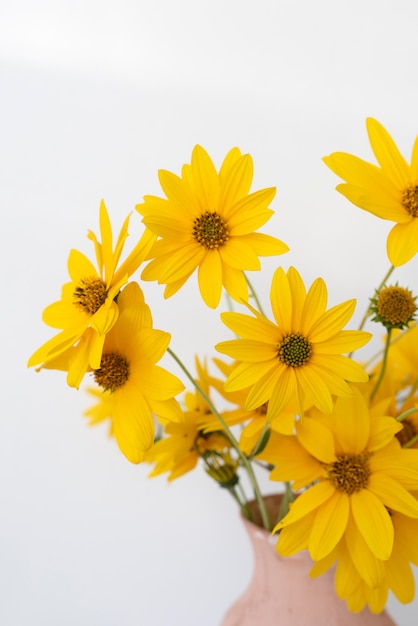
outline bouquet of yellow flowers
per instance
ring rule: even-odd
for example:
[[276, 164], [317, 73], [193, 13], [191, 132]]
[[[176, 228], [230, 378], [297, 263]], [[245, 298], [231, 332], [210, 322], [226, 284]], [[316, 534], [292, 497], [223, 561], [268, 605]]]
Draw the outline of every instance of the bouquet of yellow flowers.
[[[266, 312], [247, 274], [261, 269], [259, 257], [282, 255], [288, 251], [287, 245], [271, 235], [258, 232], [274, 213], [269, 207], [275, 195], [275, 187], [252, 191], [253, 159], [236, 148], [229, 151], [218, 171], [206, 151], [198, 144], [180, 176], [161, 169], [158, 176], [165, 197], [147, 196], [136, 206], [145, 230], [123, 262], [121, 258], [128, 233], [130, 215], [125, 220], [115, 243], [105, 202], [100, 205], [100, 238], [89, 232], [95, 251], [96, 265], [78, 250], [71, 250], [68, 263], [70, 281], [63, 286], [61, 299], [44, 309], [43, 322], [59, 331], [30, 357], [29, 366], [66, 371], [68, 385], [77, 389], [90, 373], [89, 392], [96, 402], [85, 414], [93, 425], [108, 419], [111, 434], [129, 462], [152, 464], [151, 475], [167, 474], [170, 482], [201, 464], [209, 476], [232, 495], [246, 518], [251, 519], [250, 500], [255, 499], [264, 528], [277, 535], [277, 552], [286, 557], [307, 549], [313, 561], [311, 576], [319, 576], [335, 564], [335, 591], [355, 613], [367, 605], [374, 614], [383, 611], [390, 589], [403, 604], [412, 601], [415, 591], [411, 564], [418, 564], [418, 330], [416, 323], [416, 298], [408, 288], [389, 281], [396, 267], [406, 264], [418, 251], [418, 137], [409, 166], [388, 133], [376, 120], [367, 119], [367, 129], [377, 166], [347, 153], [333, 153], [323, 161], [343, 182], [336, 188], [354, 205], [395, 224], [386, 239], [390, 267], [379, 286], [371, 293], [360, 328], [345, 330], [357, 306], [354, 299], [328, 308], [326, 283], [320, 277], [307, 287], [297, 269], [278, 266], [271, 281], [270, 310]], [[164, 298], [173, 297], [196, 271], [201, 298], [208, 307], [217, 309], [224, 293], [227, 305], [220, 319], [233, 336], [215, 344], [219, 359], [196, 358], [196, 374], [192, 373], [170, 348], [170, 333], [154, 328], [152, 314], [143, 292], [145, 280], [165, 284]], [[255, 465], [267, 470], [270, 480], [282, 483], [283, 494], [278, 518], [272, 519], [254, 471]], [[373, 336], [362, 328], [371, 320], [385, 337], [380, 351], [367, 362], [357, 362], [352, 354]], [[189, 388], [181, 400], [185, 383], [158, 363], [167, 352]], [[246, 473], [252, 492], [248, 497], [241, 478]], [[133, 279], [141, 268], [141, 284]]]

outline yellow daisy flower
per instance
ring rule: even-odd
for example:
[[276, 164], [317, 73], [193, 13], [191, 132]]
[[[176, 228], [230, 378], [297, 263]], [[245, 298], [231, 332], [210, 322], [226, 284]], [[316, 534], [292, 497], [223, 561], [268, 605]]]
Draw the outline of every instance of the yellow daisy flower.
[[[336, 562], [335, 579], [335, 586], [337, 594], [340, 598], [346, 600], [349, 610], [353, 612], [360, 612], [367, 604], [373, 613], [380, 613], [385, 607], [390, 590], [401, 603], [408, 603], [413, 600], [415, 593], [415, 584], [411, 563], [418, 566], [418, 544], [416, 540], [418, 529], [418, 519], [413, 519], [396, 511], [391, 510], [390, 515], [393, 526], [394, 534], [393, 548], [390, 557], [384, 561], [379, 560], [371, 553], [366, 545], [362, 544], [362, 559], [358, 563], [353, 562], [349, 546], [351, 536], [348, 532], [328, 556], [314, 564], [309, 576], [316, 577], [321, 575]], [[375, 573], [371, 579], [370, 572]]]
[[345, 331], [340, 329], [351, 319], [355, 306], [355, 300], [351, 300], [326, 310], [327, 300], [327, 291], [324, 281], [318, 277], [307, 292], [297, 269], [290, 268], [287, 273], [279, 267], [273, 276], [270, 297], [275, 323], [247, 305], [256, 317], [233, 312], [222, 313], [221, 319], [240, 339], [222, 342], [216, 345], [217, 350], [241, 362], [232, 372], [225, 384], [225, 391], [231, 391], [252, 387], [247, 397], [246, 408], [251, 410], [268, 402], [267, 419], [275, 419], [296, 395], [298, 411], [302, 415], [304, 406], [315, 405], [326, 413], [331, 413], [333, 404], [332, 396], [350, 396], [352, 392], [346, 381], [367, 381], [368, 377], [359, 364], [341, 354], [363, 346], [371, 337], [370, 333], [359, 331]]
[[[156, 464], [150, 475], [152, 477], [168, 472], [168, 481], [174, 480], [195, 468], [199, 460], [212, 451], [222, 452], [230, 447], [227, 439], [218, 432], [205, 433], [202, 425], [212, 414], [211, 409], [198, 391], [185, 393], [185, 402], [184, 420], [180, 423], [170, 423], [165, 425], [163, 438], [159, 440], [146, 456], [145, 461]], [[196, 368], [198, 373], [197, 382], [208, 397], [210, 386], [206, 365], [202, 365], [196, 358]]]
[[164, 170], [159, 171], [160, 184], [167, 198], [145, 196], [143, 204], [138, 204], [136, 208], [143, 217], [144, 224], [159, 237], [148, 256], [151, 260], [142, 273], [143, 280], [156, 280], [161, 284], [166, 284], [165, 297], [170, 297], [180, 289], [197, 268], [201, 296], [209, 307], [216, 308], [219, 303], [223, 286], [231, 297], [239, 301], [248, 299], [248, 287], [242, 270], [260, 270], [259, 256], [277, 255], [288, 251], [287, 245], [272, 236], [254, 232], [266, 223], [273, 213], [268, 207], [275, 194], [275, 187], [249, 193], [253, 175], [253, 163], [250, 155], [241, 155], [239, 148], [233, 148], [226, 156], [218, 173], [206, 151], [198, 144], [192, 151], [191, 165], [184, 165], [181, 177]]
[[93, 370], [93, 376], [96, 384], [103, 389], [102, 397], [97, 404], [85, 412], [93, 424], [103, 420], [107, 414], [112, 423], [111, 432], [115, 437], [120, 449], [127, 459], [133, 463], [138, 463], [143, 460], [145, 454], [154, 445], [154, 415], [164, 422], [169, 421], [182, 422], [183, 412], [174, 397], [184, 389], [182, 382], [175, 376], [156, 364], [166, 352], [170, 339], [170, 334], [152, 328], [151, 314], [138, 285], [132, 281], [121, 292], [118, 299], [120, 313], [117, 321], [106, 336], [101, 357], [100, 367]]
[[383, 219], [396, 222], [387, 239], [387, 254], [392, 265], [399, 266], [408, 262], [418, 252], [418, 136], [413, 147], [411, 165], [407, 163], [389, 134], [380, 123], [369, 117], [366, 122], [370, 143], [379, 166], [369, 163], [350, 154], [340, 152], [334, 153], [323, 159], [329, 168], [347, 182], [337, 185], [337, 189], [355, 205]]
[[289, 513], [277, 525], [273, 531], [281, 530], [276, 550], [285, 557], [307, 547], [314, 561], [324, 559], [334, 550], [341, 538], [345, 536], [352, 561], [370, 587], [381, 583], [382, 577], [373, 559], [384, 561], [391, 557], [394, 540], [393, 521], [388, 509], [414, 519], [418, 519], [418, 500], [409, 492], [418, 486], [418, 451], [401, 449], [395, 435], [402, 427], [390, 416], [371, 417], [365, 399], [355, 388], [353, 398], [337, 398], [332, 416], [324, 416], [320, 419], [307, 418], [296, 425], [296, 436], [281, 436], [275, 451], [276, 459], [271, 455], [271, 462], [277, 465], [270, 475], [273, 480], [293, 481], [294, 490], [314, 484], [301, 494], [291, 506]]
[[[85, 373], [89, 367], [96, 369], [100, 366], [102, 350], [106, 334], [114, 325], [118, 317], [118, 305], [115, 299], [122, 286], [128, 282], [128, 278], [138, 269], [155, 238], [150, 231], [146, 231], [123, 263], [117, 267], [128, 235], [129, 215], [124, 222], [114, 248], [112, 238], [112, 231], [106, 206], [102, 200], [100, 207], [100, 223], [101, 243], [90, 230], [87, 237], [94, 243], [97, 265], [97, 269], [85, 255], [77, 250], [71, 250], [68, 261], [68, 269], [71, 281], [63, 286], [60, 300], [48, 306], [43, 312], [43, 321], [48, 325], [62, 331], [41, 346], [30, 358], [28, 362], [29, 367], [38, 365], [55, 369], [68, 369], [67, 383], [71, 386], [78, 388]], [[73, 347], [70, 358], [66, 351]]]

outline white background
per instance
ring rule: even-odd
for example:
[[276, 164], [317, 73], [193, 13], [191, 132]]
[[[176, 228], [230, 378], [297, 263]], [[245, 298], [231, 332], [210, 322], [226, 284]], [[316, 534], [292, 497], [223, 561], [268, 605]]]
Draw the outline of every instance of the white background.
[[[338, 181], [320, 160], [322, 156], [341, 149], [372, 160], [364, 123], [367, 116], [375, 117], [387, 127], [408, 159], [418, 127], [416, 4], [414, 0], [287, 1], [197, 0], [5, 1], [0, 2], [0, 163], [2, 307], [1, 339], [3, 400], [0, 421], [0, 625], [10, 626], [218, 626], [222, 615], [250, 579], [252, 555], [232, 501], [198, 470], [169, 486], [164, 478], [148, 480], [148, 467], [130, 465], [107, 436], [106, 428], [89, 429], [81, 413], [90, 404], [84, 392], [67, 389], [62, 373], [27, 371], [27, 357], [52, 334], [41, 322], [42, 308], [59, 297], [61, 284], [67, 280], [66, 263], [70, 247], [92, 252], [86, 229], [97, 231], [99, 201], [104, 197], [116, 229], [144, 194], [160, 194], [156, 171], [161, 167], [178, 173], [197, 142], [207, 149], [217, 165], [234, 144], [253, 155], [255, 167], [254, 189], [276, 184], [278, 190], [269, 231], [288, 243], [292, 252], [274, 261], [263, 262], [264, 271], [252, 279], [266, 305], [271, 274], [278, 263], [296, 265], [308, 285], [319, 274], [328, 282], [331, 304], [356, 296], [360, 302], [355, 324], [388, 267], [384, 245], [390, 225], [356, 208], [333, 190]], [[193, 279], [176, 297], [164, 302], [161, 289], [150, 283], [143, 285], [157, 327], [172, 332], [172, 348], [192, 367], [194, 354], [214, 356], [213, 344], [230, 336], [218, 321], [220, 311], [205, 310]], [[418, 602], [404, 607], [392, 599], [388, 607], [400, 626], [416, 622]], [[394, 276], [417, 293], [417, 258]], [[140, 231], [138, 214], [132, 215], [131, 242]]]

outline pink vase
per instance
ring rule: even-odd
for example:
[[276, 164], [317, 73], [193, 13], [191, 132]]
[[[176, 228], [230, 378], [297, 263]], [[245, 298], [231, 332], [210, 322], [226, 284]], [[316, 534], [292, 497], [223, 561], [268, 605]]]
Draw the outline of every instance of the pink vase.
[[397, 626], [385, 611], [377, 615], [370, 612], [368, 607], [359, 613], [350, 612], [345, 602], [337, 597], [334, 586], [334, 572], [330, 570], [318, 578], [311, 578], [307, 575], [313, 565], [308, 552], [302, 552], [292, 557], [284, 558], [278, 555], [275, 548], [276, 539], [263, 529], [243, 518], [243, 522], [253, 547], [255, 560], [253, 577], [247, 590], [230, 608], [222, 621], [220, 626], [377, 626]]

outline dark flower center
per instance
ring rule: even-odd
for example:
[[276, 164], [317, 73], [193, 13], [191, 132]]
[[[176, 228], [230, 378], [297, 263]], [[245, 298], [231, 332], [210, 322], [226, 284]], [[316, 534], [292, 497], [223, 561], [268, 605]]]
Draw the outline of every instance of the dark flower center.
[[402, 447], [403, 446], [413, 439], [418, 433], [412, 421], [407, 418], [404, 418], [401, 423], [404, 428], [395, 435]]
[[102, 355], [100, 368], [94, 371], [94, 376], [95, 382], [106, 390], [113, 392], [124, 385], [129, 378], [129, 365], [126, 359], [122, 356], [116, 353], [107, 353]]
[[107, 290], [106, 283], [97, 277], [90, 277], [81, 279], [73, 294], [73, 301], [74, 305], [85, 313], [92, 315], [105, 303], [107, 296]]
[[418, 185], [410, 185], [402, 191], [401, 202], [408, 214], [415, 218], [418, 216]]
[[371, 472], [368, 461], [369, 457], [367, 453], [355, 455], [342, 454], [337, 456], [337, 461], [326, 466], [328, 478], [337, 490], [350, 495], [367, 487]]
[[408, 323], [414, 316], [416, 309], [415, 299], [409, 290], [398, 286], [391, 286], [381, 290], [378, 296], [377, 305], [378, 314], [392, 325]]
[[312, 352], [312, 345], [301, 333], [297, 332], [298, 333], [292, 333], [284, 337], [277, 348], [277, 352], [279, 360], [289, 367], [297, 368], [306, 364], [310, 359]]
[[212, 212], [207, 211], [197, 218], [194, 219], [193, 226], [193, 236], [198, 243], [209, 250], [217, 249], [223, 246], [229, 239], [229, 228], [226, 222], [216, 211]]

